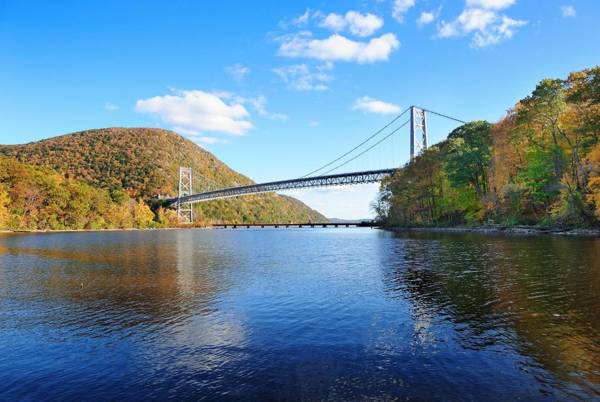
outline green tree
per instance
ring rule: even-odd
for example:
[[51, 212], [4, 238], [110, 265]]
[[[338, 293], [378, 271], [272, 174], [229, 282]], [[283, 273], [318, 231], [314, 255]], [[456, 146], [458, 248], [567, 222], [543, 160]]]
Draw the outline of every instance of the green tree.
[[452, 184], [457, 187], [466, 186], [471, 186], [480, 197], [484, 196], [489, 191], [488, 171], [491, 158], [491, 125], [485, 121], [476, 121], [468, 123], [457, 128], [448, 136], [448, 140], [446, 148], [445, 169]]
[[516, 135], [525, 137], [527, 141], [526, 147], [534, 146], [544, 151], [551, 160], [556, 183], [560, 180], [566, 168], [561, 146], [573, 146], [571, 140], [565, 131], [561, 123], [561, 114], [567, 109], [566, 94], [563, 81], [558, 79], [545, 79], [538, 84], [532, 94], [519, 102], [516, 116], [517, 124]]
[[543, 208], [543, 212], [547, 212], [552, 201], [556, 199], [560, 191], [560, 187], [556, 180], [554, 168], [555, 168], [555, 156], [559, 151], [552, 149], [546, 150], [537, 148], [533, 148], [526, 152], [526, 163], [522, 168], [519, 175], [519, 179], [524, 186], [534, 208], [535, 213], [539, 212], [540, 207]]

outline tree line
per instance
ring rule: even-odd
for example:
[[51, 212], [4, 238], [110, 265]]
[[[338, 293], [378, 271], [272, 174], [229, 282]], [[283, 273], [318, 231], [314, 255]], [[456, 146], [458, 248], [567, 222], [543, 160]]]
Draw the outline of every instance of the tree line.
[[446, 140], [426, 150], [419, 156], [383, 182], [374, 208], [380, 219], [390, 226], [440, 226], [491, 223], [506, 225], [524, 224], [569, 227], [588, 227], [600, 224], [600, 66], [569, 74], [567, 79], [546, 79], [541, 81], [530, 95], [518, 102], [501, 121], [494, 124], [483, 121], [476, 121], [465, 124], [452, 131]]
[[150, 228], [172, 226], [176, 225], [176, 217], [173, 211], [159, 209], [153, 212], [148, 205], [141, 200], [132, 199], [124, 190], [112, 190], [95, 188], [82, 181], [66, 177], [46, 167], [39, 167], [28, 165], [7, 157], [0, 157], [0, 229], [9, 230], [57, 230], [139, 228]]

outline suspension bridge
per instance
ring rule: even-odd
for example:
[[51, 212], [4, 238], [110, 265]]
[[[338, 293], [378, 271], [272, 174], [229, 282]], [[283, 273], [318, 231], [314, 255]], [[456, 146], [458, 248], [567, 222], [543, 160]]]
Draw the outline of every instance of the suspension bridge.
[[[247, 185], [215, 189], [207, 191], [194, 191], [192, 176], [192, 168], [180, 166], [178, 197], [163, 200], [163, 205], [176, 208], [181, 223], [193, 223], [193, 204], [208, 201], [254, 194], [306, 188], [352, 185], [378, 182], [397, 171], [398, 167], [374, 170], [365, 170], [342, 173], [334, 173], [343, 167], [363, 156], [400, 133], [403, 128], [410, 124], [410, 162], [428, 147], [428, 114], [450, 120], [456, 123], [464, 124], [465, 122], [459, 119], [421, 107], [411, 106], [403, 111], [381, 128], [351, 149], [329, 162], [299, 178]], [[408, 119], [401, 124], [402, 117], [409, 113]]]

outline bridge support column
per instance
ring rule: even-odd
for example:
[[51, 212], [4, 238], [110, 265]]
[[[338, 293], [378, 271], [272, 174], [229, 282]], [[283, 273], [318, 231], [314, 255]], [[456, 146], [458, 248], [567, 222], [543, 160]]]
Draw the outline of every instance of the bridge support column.
[[410, 160], [412, 161], [419, 154], [427, 148], [428, 144], [428, 133], [427, 126], [426, 111], [415, 106], [411, 106], [410, 115]]
[[[184, 196], [188, 196], [193, 194], [192, 182], [192, 167], [180, 167], [179, 179], [178, 196], [178, 200]], [[193, 208], [192, 203], [183, 203], [177, 200], [177, 214], [179, 223], [189, 224], [193, 223]]]

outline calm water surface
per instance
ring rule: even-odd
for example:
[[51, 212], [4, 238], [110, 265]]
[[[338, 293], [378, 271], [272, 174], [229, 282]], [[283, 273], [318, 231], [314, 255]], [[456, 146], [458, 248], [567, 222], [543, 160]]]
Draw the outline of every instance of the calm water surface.
[[0, 235], [0, 400], [211, 400], [470, 400], [475, 401], [600, 400], [600, 240], [580, 238], [421, 234], [395, 235], [370, 229], [281, 230], [198, 230], [27, 235]]

